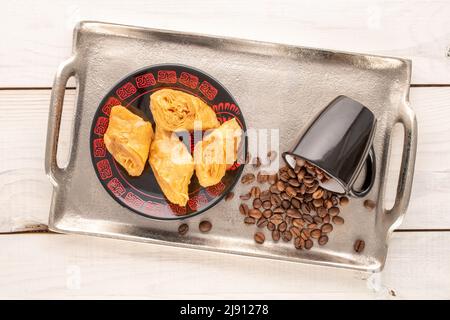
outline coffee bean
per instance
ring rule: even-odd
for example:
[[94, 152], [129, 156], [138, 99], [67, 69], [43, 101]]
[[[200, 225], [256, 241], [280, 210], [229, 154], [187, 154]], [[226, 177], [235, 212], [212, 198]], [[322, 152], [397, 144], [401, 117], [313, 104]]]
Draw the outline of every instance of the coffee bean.
[[326, 209], [330, 209], [333, 205], [332, 201], [328, 199], [324, 201], [324, 205]]
[[304, 160], [300, 158], [296, 158], [296, 166], [303, 167], [305, 164], [305, 160]]
[[305, 214], [302, 216], [305, 221], [309, 223], [313, 223], [314, 221], [313, 222], [313, 218], [312, 216], [308, 214]]
[[276, 207], [278, 208], [273, 209], [273, 213], [278, 214], [283, 214], [285, 210], [281, 207]]
[[268, 220], [266, 218], [262, 217], [258, 219], [257, 223], [257, 227], [261, 228], [265, 228], [267, 226], [268, 222]]
[[317, 228], [317, 224], [315, 223], [310, 223], [312, 224], [308, 224], [307, 227], [308, 229], [312, 231], [313, 230]]
[[291, 228], [289, 229], [293, 236], [296, 237], [300, 237], [301, 232], [299, 228], [294, 226], [291, 226], [293, 227], [289, 227]]
[[344, 224], [344, 220], [343, 218], [339, 216], [336, 216], [332, 218], [332, 222], [337, 225], [341, 225]]
[[310, 234], [312, 238], [318, 239], [321, 235], [321, 230], [319, 229], [316, 229], [312, 230]]
[[276, 185], [277, 184], [273, 184], [269, 189], [270, 192], [274, 194], [279, 194], [282, 192], [280, 191], [279, 191]]
[[294, 219], [292, 223], [295, 226], [301, 228], [305, 225], [305, 221], [304, 220], [300, 218], [301, 219]]
[[286, 215], [295, 219], [296, 218], [301, 218], [302, 216], [300, 212], [298, 210], [294, 209], [287, 209], [286, 214]]
[[357, 239], [359, 240], [356, 240], [354, 244], [354, 248], [355, 252], [360, 253], [364, 250], [365, 246], [365, 244], [364, 240]]
[[212, 226], [212, 224], [210, 222], [205, 220], [206, 221], [201, 221], [199, 224], [199, 230], [204, 233], [209, 232], [211, 230]]
[[295, 248], [300, 250], [303, 249], [304, 243], [303, 239], [298, 237], [299, 238], [295, 238], [294, 242], [294, 246]]
[[260, 192], [261, 194], [260, 188], [256, 186], [255, 186], [253, 187], [252, 187], [250, 191], [251, 197], [255, 198], [259, 198], [260, 196]]
[[310, 231], [307, 229], [302, 229], [300, 235], [305, 241], [310, 238], [311, 234], [310, 236]]
[[289, 179], [288, 182], [291, 186], [295, 187], [299, 187], [300, 186], [300, 182], [296, 179]]
[[291, 178], [288, 172], [283, 172], [279, 175], [279, 179], [284, 182], [286, 182]]
[[271, 196], [271, 195], [270, 191], [266, 190], [260, 193], [260, 198], [262, 202], [270, 200]]
[[244, 174], [241, 179], [241, 183], [244, 184], [249, 184], [254, 182], [255, 180], [255, 175], [252, 173], [246, 173], [248, 174]]
[[267, 229], [271, 231], [274, 231], [276, 229], [276, 225], [271, 222], [269, 222], [267, 226]]
[[285, 189], [287, 196], [288, 194], [289, 198], [291, 198], [295, 197], [297, 193], [293, 187], [289, 186]]
[[292, 233], [289, 231], [284, 231], [282, 234], [282, 240], [286, 242], [288, 242], [292, 240]]
[[322, 246], [326, 244], [327, 243], [329, 239], [328, 240], [328, 236], [324, 235], [322, 235], [318, 240], [318, 244]]
[[246, 194], [241, 194], [239, 197], [240, 199], [246, 201], [244, 200], [249, 200], [251, 197], [251, 193], [244, 193]]
[[272, 194], [270, 198], [271, 204], [275, 207], [280, 206], [282, 202], [281, 198], [280, 197], [280, 196], [273, 194]]
[[305, 213], [305, 214], [310, 212], [310, 210], [306, 203], [302, 203], [301, 206], [301, 212], [304, 213]]
[[265, 235], [261, 232], [256, 232], [254, 236], [254, 239], [256, 243], [260, 244], [264, 243], [265, 239]]
[[321, 207], [323, 204], [323, 200], [321, 199], [315, 199], [313, 200], [313, 204], [317, 209], [317, 207]]
[[376, 206], [375, 202], [371, 200], [365, 200], [364, 203], [364, 207], [370, 211], [372, 211]]
[[347, 197], [341, 197], [339, 201], [340, 205], [342, 206], [346, 206], [349, 202], [349, 198]]
[[272, 215], [273, 214], [271, 210], [264, 210], [262, 214], [265, 218], [270, 218]]
[[339, 208], [335, 207], [331, 207], [328, 211], [328, 212], [332, 217], [337, 216], [340, 212]]
[[314, 200], [315, 199], [319, 199], [323, 197], [324, 193], [323, 189], [319, 189], [321, 188], [318, 189], [314, 192], [312, 196]]
[[260, 172], [259, 171], [256, 178], [258, 183], [264, 183], [268, 181], [268, 177], [270, 177], [266, 174], [264, 174]]
[[270, 201], [268, 199], [267, 201], [265, 201], [262, 203], [262, 207], [265, 209], [270, 209], [272, 205]]
[[333, 230], [333, 226], [331, 224], [327, 223], [325, 224], [321, 227], [321, 231], [325, 233], [328, 233], [332, 231]]
[[293, 218], [288, 216], [285, 216], [284, 218], [287, 224], [290, 225], [292, 224]]
[[317, 216], [313, 216], [313, 220], [315, 224], [319, 224], [318, 225], [323, 223], [323, 219], [321, 217]]
[[339, 202], [339, 200], [337, 196], [335, 195], [334, 195], [329, 199], [331, 199], [333, 206], [337, 206]]
[[267, 153], [267, 157], [270, 162], [274, 161], [276, 159], [277, 155], [276, 151], [270, 151]]
[[259, 168], [261, 165], [261, 161], [259, 157], [256, 157], [254, 164], [253, 162], [253, 167], [255, 168]]
[[280, 232], [277, 230], [273, 230], [272, 233], [272, 239], [277, 242], [278, 240], [279, 242], [280, 236]]
[[286, 200], [288, 200], [290, 203], [291, 198], [286, 192], [282, 192], [280, 195], [281, 199]]
[[272, 174], [274, 175], [269, 175], [268, 180], [269, 184], [273, 185], [274, 184], [277, 182], [278, 178], [277, 174]]
[[283, 218], [282, 218], [281, 214], [275, 214], [270, 217], [270, 222], [271, 222], [276, 225], [278, 225], [283, 222]]
[[306, 171], [303, 169], [301, 169], [297, 174], [297, 179], [299, 182], [303, 182], [304, 176], [305, 178]]
[[313, 247], [313, 243], [312, 240], [308, 239], [304, 241], [306, 242], [305, 243], [304, 248], [308, 250], [309, 250]]
[[261, 208], [262, 204], [262, 203], [261, 199], [257, 198], [253, 200], [253, 207], [257, 209]]
[[331, 217], [328, 213], [323, 219], [323, 223], [329, 223], [331, 221]]
[[322, 218], [326, 216], [328, 214], [328, 210], [327, 209], [323, 207], [319, 207], [317, 210], [317, 212], [318, 216]]
[[308, 186], [312, 186], [312, 185], [314, 182], [314, 178], [310, 176], [304, 176], [303, 179], [303, 183]]
[[225, 197], [225, 201], [229, 201], [234, 198], [234, 192], [230, 191], [230, 193], [229, 191]]
[[180, 225], [179, 225], [178, 229], [178, 233], [181, 235], [185, 235], [188, 231], [189, 230], [189, 226], [185, 223], [184, 223]]
[[276, 184], [276, 188], [277, 188], [279, 192], [283, 192], [285, 190], [285, 186], [283, 182], [284, 181], [278, 181]]
[[262, 212], [258, 209], [253, 208], [255, 209], [250, 209], [248, 213], [249, 216], [255, 218], [255, 219], [259, 219], [262, 215]]
[[284, 209], [288, 209], [290, 206], [290, 201], [288, 200], [283, 200], [281, 205]]
[[243, 203], [239, 206], [239, 210], [242, 215], [246, 215], [248, 214], [249, 208], [247, 204]]
[[287, 172], [290, 178], [296, 179], [297, 178], [297, 174], [295, 172], [292, 168], [289, 168]]
[[299, 199], [295, 198], [294, 197], [291, 201], [292, 206], [297, 209], [299, 209], [301, 207], [301, 203]]
[[244, 218], [244, 223], [247, 224], [255, 224], [255, 218], [248, 216]]
[[281, 232], [282, 232], [286, 231], [287, 227], [287, 223], [285, 221], [281, 222], [278, 226], [278, 230]]

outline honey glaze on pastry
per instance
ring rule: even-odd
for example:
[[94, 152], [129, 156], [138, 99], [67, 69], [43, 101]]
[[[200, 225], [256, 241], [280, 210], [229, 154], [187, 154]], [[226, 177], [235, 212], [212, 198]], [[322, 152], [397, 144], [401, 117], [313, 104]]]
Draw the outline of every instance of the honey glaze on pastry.
[[158, 183], [167, 199], [171, 202], [181, 206], [185, 206], [189, 198], [188, 191], [189, 184], [194, 171], [194, 164], [192, 156], [186, 147], [174, 133], [162, 129], [157, 126], [154, 140], [151, 145], [150, 152], [149, 162]]
[[190, 131], [194, 130], [194, 124], [196, 121], [201, 124], [201, 128], [195, 128], [195, 129], [206, 130], [219, 127], [220, 124], [217, 119], [214, 110], [200, 99], [190, 94], [178, 90], [168, 89], [161, 89], [152, 94], [150, 98], [150, 108], [157, 126], [164, 130], [171, 131], [187, 130]]
[[201, 141], [195, 145], [194, 154], [196, 175], [201, 186], [206, 187], [214, 185], [220, 182], [225, 175], [226, 171], [237, 159], [237, 153], [242, 134], [242, 130], [235, 118], [234, 118], [223, 123], [220, 127], [215, 129]]
[[104, 135], [104, 142], [107, 149], [118, 163], [127, 171], [130, 176], [138, 176], [142, 174], [148, 157], [150, 145], [153, 137], [153, 130], [150, 122], [145, 121], [140, 117], [136, 115], [123, 106], [119, 105], [112, 107], [108, 127]]

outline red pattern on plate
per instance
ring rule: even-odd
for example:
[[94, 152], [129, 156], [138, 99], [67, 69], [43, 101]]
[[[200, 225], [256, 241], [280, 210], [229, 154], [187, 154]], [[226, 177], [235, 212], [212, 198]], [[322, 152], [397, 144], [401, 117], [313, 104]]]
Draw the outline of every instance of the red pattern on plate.
[[98, 161], [96, 165], [101, 178], [103, 180], [107, 179], [112, 177], [112, 172], [110, 164], [107, 158], [102, 160]]
[[115, 106], [120, 105], [121, 103], [119, 100], [114, 97], [109, 97], [107, 101], [102, 108], [102, 112], [107, 115], [109, 116], [111, 111], [111, 108]]
[[136, 93], [137, 91], [136, 87], [130, 82], [128, 82], [123, 85], [123, 86], [116, 90], [117, 97], [118, 95], [121, 100], [124, 100]]
[[104, 157], [106, 154], [106, 149], [103, 138], [98, 138], [93, 140], [93, 145], [94, 157]]
[[222, 193], [225, 188], [225, 186], [223, 182], [219, 182], [218, 184], [211, 186], [207, 187], [206, 190], [209, 195], [213, 197], [217, 197], [218, 196]]
[[187, 208], [185, 206], [183, 207], [176, 204], [170, 203], [168, 203], [169, 207], [174, 214], [178, 216], [181, 216], [186, 214], [187, 212]]
[[177, 81], [177, 76], [175, 71], [169, 70], [159, 70], [158, 73], [158, 82], [163, 83], [176, 83]]
[[94, 133], [100, 136], [102, 136], [106, 131], [109, 123], [109, 119], [107, 117], [103, 117], [101, 116], [99, 117], [98, 118], [94, 129]]
[[147, 73], [136, 77], [136, 84], [138, 88], [144, 88], [155, 85], [156, 83], [156, 81], [153, 74], [151, 73]]
[[188, 201], [188, 206], [193, 210], [197, 210], [208, 203], [208, 200], [206, 196], [202, 194], [191, 197]]
[[217, 94], [218, 92], [218, 90], [208, 82], [206, 80], [202, 82], [199, 88], [199, 89], [209, 100], [213, 100]]
[[143, 205], [144, 201], [139, 197], [133, 193], [132, 192], [128, 192], [125, 197], [125, 199], [124, 199], [127, 204], [135, 208], [139, 208]]
[[180, 76], [179, 82], [193, 89], [195, 89], [197, 86], [199, 82], [199, 78], [198, 77], [186, 72], [182, 72]]
[[115, 177], [108, 182], [107, 186], [111, 192], [118, 197], [121, 197], [126, 191], [124, 187], [120, 181]]

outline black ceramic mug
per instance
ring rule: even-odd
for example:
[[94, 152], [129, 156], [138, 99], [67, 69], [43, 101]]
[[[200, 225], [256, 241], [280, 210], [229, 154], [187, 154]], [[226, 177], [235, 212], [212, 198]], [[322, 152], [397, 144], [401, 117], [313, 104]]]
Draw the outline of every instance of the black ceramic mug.
[[[290, 167], [294, 167], [296, 158], [304, 159], [322, 170], [331, 178], [321, 184], [322, 188], [341, 194], [348, 194], [359, 197], [366, 195], [370, 190], [373, 184], [375, 176], [375, 159], [372, 145], [376, 124], [376, 119], [373, 113], [366, 107], [360, 103], [348, 97], [341, 95], [334, 99], [315, 119], [290, 151], [283, 153], [283, 157]], [[360, 190], [355, 190], [354, 185], [357, 178], [362, 169], [366, 163], [366, 177]]]

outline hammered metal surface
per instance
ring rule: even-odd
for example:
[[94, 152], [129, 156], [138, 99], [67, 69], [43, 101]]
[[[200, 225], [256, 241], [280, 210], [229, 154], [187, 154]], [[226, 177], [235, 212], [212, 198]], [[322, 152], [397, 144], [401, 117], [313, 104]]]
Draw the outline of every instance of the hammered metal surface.
[[[74, 32], [73, 57], [60, 68], [56, 77], [51, 106], [47, 151], [47, 171], [54, 183], [54, 191], [50, 214], [50, 229], [61, 232], [89, 234], [224, 252], [366, 270], [381, 270], [386, 257], [388, 237], [393, 227], [399, 224], [406, 209], [413, 172], [416, 136], [414, 115], [407, 105], [411, 66], [409, 60], [329, 51], [258, 42], [220, 38], [91, 22], [81, 22]], [[367, 198], [377, 201], [377, 208], [371, 212], [363, 208], [363, 199], [353, 198], [342, 214], [346, 222], [331, 233], [329, 243], [323, 247], [316, 246], [310, 251], [295, 249], [292, 243], [272, 243], [267, 232], [265, 245], [256, 245], [253, 238], [256, 226], [245, 226], [238, 210], [240, 199], [236, 196], [230, 202], [223, 201], [207, 212], [187, 220], [190, 230], [187, 236], [179, 236], [177, 232], [179, 221], [157, 221], [140, 216], [116, 203], [101, 186], [94, 172], [89, 153], [89, 136], [92, 119], [101, 99], [114, 84], [125, 75], [139, 68], [160, 63], [184, 64], [204, 71], [220, 81], [231, 93], [239, 104], [249, 128], [279, 129], [280, 152], [288, 150], [308, 122], [336, 96], [343, 94], [359, 101], [370, 109], [378, 119], [374, 147], [378, 164], [375, 184]], [[59, 170], [52, 161], [52, 153], [56, 151], [55, 137], [65, 81], [72, 74], [76, 75], [78, 94], [73, 138], [69, 165]], [[398, 206], [392, 211], [384, 210], [384, 182], [387, 170], [391, 129], [401, 118], [402, 113], [406, 130], [404, 164], [399, 183]], [[211, 220], [213, 227], [210, 233], [204, 235], [198, 231], [198, 222], [205, 219]], [[353, 242], [359, 238], [366, 240], [366, 248], [362, 254], [353, 253]], [[237, 195], [247, 191], [248, 187], [238, 184], [233, 192]], [[247, 165], [243, 173], [254, 170]]]

